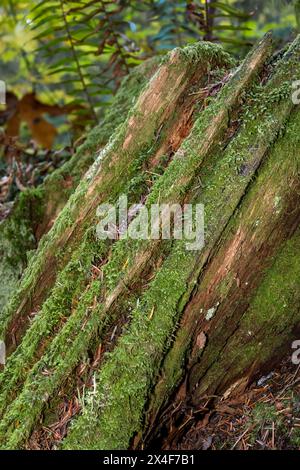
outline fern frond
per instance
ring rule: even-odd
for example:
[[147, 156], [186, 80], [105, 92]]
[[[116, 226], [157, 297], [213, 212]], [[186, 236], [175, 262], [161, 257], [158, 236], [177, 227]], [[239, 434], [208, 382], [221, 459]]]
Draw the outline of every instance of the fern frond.
[[[41, 1], [31, 9], [32, 30], [36, 32], [35, 38], [39, 43], [37, 50], [43, 57], [51, 58], [48, 68], [50, 75], [58, 75], [61, 84], [67, 87], [66, 93], [76, 98], [78, 91], [85, 100], [91, 115], [96, 121], [97, 115], [96, 109], [103, 104], [105, 99], [114, 92], [115, 86], [123, 75], [127, 74], [131, 65], [128, 61], [136, 51], [136, 49], [130, 50], [127, 43], [127, 37], [123, 32], [125, 23], [122, 16], [126, 9], [131, 8], [132, 2], [128, 1], [117, 2], [113, 1], [79, 0], [66, 1], [62, 0]], [[105, 96], [100, 90], [105, 86], [106, 91]], [[110, 83], [110, 89], [106, 88], [108, 79]], [[95, 76], [101, 79], [95, 82]], [[99, 96], [96, 92], [95, 88], [99, 90]]]
[[[176, 2], [169, 0], [147, 0], [142, 2], [133, 0], [41, 0], [31, 10], [31, 27], [39, 44], [37, 50], [42, 57], [49, 59], [48, 70], [50, 76], [57, 76], [60, 84], [66, 88], [66, 94], [74, 99], [79, 98], [84, 100], [91, 116], [96, 120], [98, 108], [103, 105], [118, 86], [123, 76], [128, 73], [131, 67], [139, 63], [142, 57], [164, 52], [174, 47], [182, 45], [192, 40], [219, 40], [222, 33], [226, 35], [226, 41], [231, 41], [227, 31], [232, 31], [236, 34], [232, 42], [241, 41], [240, 33], [249, 29], [241, 24], [250, 16], [230, 4], [211, 0]], [[101, 93], [102, 87], [106, 90], [105, 94]], [[144, 32], [139, 32], [136, 25]], [[143, 53], [141, 58], [140, 47]]]

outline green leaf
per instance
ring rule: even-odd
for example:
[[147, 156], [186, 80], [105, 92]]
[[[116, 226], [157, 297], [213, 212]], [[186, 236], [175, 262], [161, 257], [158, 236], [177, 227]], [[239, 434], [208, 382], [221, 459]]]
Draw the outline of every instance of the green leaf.
[[65, 85], [72, 84], [76, 82], [81, 82], [81, 79], [79, 78], [75, 78], [75, 77], [71, 79], [60, 80], [60, 85]]
[[57, 54], [62, 52], [67, 53], [71, 52], [70, 51], [69, 47], [65, 46], [59, 47], [55, 47], [55, 51], [53, 52], [52, 46], [57, 46], [57, 44], [63, 43], [68, 39], [66, 38], [54, 38], [56, 39], [51, 40], [35, 49], [35, 53], [42, 52], [43, 52], [43, 56], [46, 57], [53, 57], [53, 53]]
[[48, 28], [43, 31], [33, 38], [35, 40], [39, 40], [51, 36], [49, 35], [53, 35], [53, 33], [62, 31], [65, 28], [62, 26], [58, 27], [54, 27], [56, 28], [50, 27]]
[[209, 4], [212, 7], [218, 8], [223, 11], [224, 11], [230, 15], [231, 16], [232, 16], [243, 19], [249, 19], [252, 15], [248, 13], [234, 7], [230, 5], [220, 2], [213, 2]]
[[[33, 31], [40, 28], [42, 26], [46, 24], [51, 24], [52, 21], [53, 23], [53, 24], [57, 25], [59, 19], [57, 19], [53, 20], [53, 16], [47, 16], [45, 17], [37, 23], [31, 27], [32, 32]], [[60, 25], [63, 26], [63, 24]]]
[[223, 37], [219, 39], [221, 42], [235, 45], [240, 46], [253, 46], [253, 42], [245, 39], [230, 38], [226, 37]]
[[[55, 15], [53, 15], [53, 11], [58, 8], [57, 2], [56, 5], [52, 5], [45, 7], [45, 6], [35, 15], [31, 18], [31, 22], [33, 23], [38, 19], [46, 15], [46, 13], [51, 12], [52, 14], [52, 20], [55, 20]], [[31, 14], [33, 11], [34, 10], [31, 10]]]
[[[45, 10], [45, 0], [41, 0], [40, 2], [31, 9], [31, 13], [39, 9], [40, 8], [43, 10], [41, 11]], [[51, 7], [52, 8], [56, 6], [57, 8], [58, 4], [57, 0], [48, 0], [46, 5], [50, 4], [52, 5], [48, 7], [50, 8]]]
[[[50, 70], [56, 71], [60, 69], [58, 68], [61, 67], [61, 66], [66, 64], [67, 58], [65, 57], [57, 61], [49, 66]], [[57, 70], [52, 70], [55, 69]]]
[[63, 73], [78, 73], [78, 71], [75, 65], [74, 66], [70, 65], [70, 66], [63, 67], [49, 72], [49, 75], [51, 75]]
[[211, 29], [215, 30], [226, 31], [226, 30], [231, 31], [251, 31], [251, 28], [245, 26], [241, 26], [225, 25], [216, 25]]
[[[63, 37], [59, 37], [52, 40], [48, 41], [37, 48], [35, 50], [36, 54], [38, 52], [44, 52], [44, 56], [53, 56], [53, 51], [52, 47], [57, 45], [58, 44], [63, 43], [68, 39]], [[55, 48], [55, 52], [56, 54], [60, 52], [69, 52], [69, 47], [65, 46], [66, 47]]]

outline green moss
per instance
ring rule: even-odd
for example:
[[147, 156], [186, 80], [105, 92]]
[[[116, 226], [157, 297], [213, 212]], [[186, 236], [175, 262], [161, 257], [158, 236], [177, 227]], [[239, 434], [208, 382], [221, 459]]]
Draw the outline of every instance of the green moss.
[[250, 417], [249, 426], [253, 427], [250, 433], [250, 438], [249, 442], [253, 445], [257, 439], [261, 439], [260, 432], [261, 430], [265, 430], [265, 427], [274, 425], [277, 433], [284, 430], [284, 424], [282, 416], [278, 415], [278, 412], [273, 404], [263, 403], [257, 403], [253, 409]]
[[[226, 131], [230, 125], [230, 116], [245, 93], [255, 80], [260, 69], [250, 73], [248, 64], [252, 61], [253, 53], [252, 51], [246, 59], [243, 65], [239, 67], [229, 82], [224, 86], [215, 99], [201, 114], [195, 123], [189, 136], [184, 142], [179, 151], [175, 155], [174, 159], [167, 169], [164, 176], [153, 190], [150, 198], [150, 202], [156, 200], [160, 193], [164, 195], [165, 199], [176, 198], [181, 198], [191, 186], [191, 182], [198, 173], [204, 158], [207, 158], [209, 153], [216, 151], [218, 142], [223, 140]], [[211, 147], [208, 150], [204, 144], [207, 140], [207, 134], [208, 130], [215, 133], [215, 137]], [[218, 122], [215, 129], [211, 130], [211, 124], [217, 116], [223, 117], [222, 122]], [[271, 50], [270, 46], [265, 53], [266, 59]]]
[[80, 358], [85, 352], [95, 331], [95, 325], [99, 325], [99, 311], [91, 306], [95, 304], [95, 301], [100, 291], [100, 281], [93, 281], [88, 291], [83, 294], [80, 304], [75, 313], [71, 316], [69, 321], [65, 324], [60, 333], [54, 339], [49, 349], [28, 374], [27, 378], [21, 393], [8, 410], [0, 424], [0, 437], [1, 447], [14, 449], [19, 447], [21, 442], [29, 436], [33, 425], [36, 421], [49, 397], [65, 379], [67, 375], [75, 366]]
[[[226, 380], [230, 382], [241, 375], [255, 362], [257, 367], [264, 364], [278, 352], [280, 359], [283, 346], [289, 341], [294, 327], [299, 321], [300, 316], [299, 311], [300, 293], [298, 287], [298, 282], [300, 274], [300, 238], [298, 233], [292, 239], [287, 241], [267, 272], [254, 297], [249, 308], [238, 322], [239, 332], [225, 342], [225, 346], [217, 353], [215, 344], [210, 352], [211, 360], [206, 357], [206, 363], [213, 363], [205, 377], [205, 381], [197, 393], [204, 393], [206, 389], [214, 387], [223, 380], [224, 368], [231, 371]], [[235, 361], [237, 356], [239, 360]]]
[[[104, 150], [100, 152], [86, 177], [80, 182], [76, 190], [71, 196], [50, 232], [41, 241], [37, 255], [33, 258], [25, 273], [20, 287], [3, 313], [0, 322], [0, 329], [2, 336], [21, 299], [30, 295], [35, 286], [35, 282], [43, 268], [44, 261], [51, 252], [55, 252], [62, 265], [68, 262], [71, 251], [78, 247], [78, 242], [73, 246], [69, 246], [69, 250], [57, 249], [56, 243], [64, 232], [72, 226], [85, 208], [83, 201], [86, 201], [86, 205], [90, 206], [87, 193], [91, 180], [94, 179], [99, 203], [108, 199], [113, 200], [126, 189], [129, 180], [135, 176], [133, 166], [129, 165], [135, 160], [140, 161], [141, 152], [152, 147], [157, 138], [157, 131], [160, 126], [158, 121], [164, 114], [164, 109], [160, 109], [152, 115], [150, 120], [147, 115], [147, 127], [144, 120], [140, 122], [143, 128], [139, 134], [141, 140], [134, 140], [129, 150], [123, 150], [122, 155], [118, 155], [118, 165], [111, 165], [111, 160], [114, 156], [114, 152], [119, 153], [125, 136], [128, 131], [129, 120], [131, 116], [137, 116], [140, 111], [138, 103], [133, 107], [128, 119], [119, 126], [117, 131]], [[224, 66], [224, 61], [228, 61], [227, 55], [222, 55], [215, 61], [214, 66]], [[95, 222], [95, 213], [93, 219], [87, 218], [84, 222], [83, 230]], [[174, 99], [174, 95], [166, 88], [168, 100]], [[181, 76], [181, 70], [172, 70], [175, 77]], [[90, 138], [93, 143], [86, 146], [92, 145], [99, 137], [95, 138], [97, 131]], [[197, 47], [201, 52], [202, 47], [200, 43]], [[190, 71], [181, 80], [186, 80]], [[194, 64], [195, 69], [198, 64]], [[100, 182], [97, 186], [98, 178]]]
[[6, 282], [2, 282], [0, 288], [0, 311], [4, 306], [15, 287], [16, 282], [27, 263], [27, 252], [36, 248], [35, 228], [41, 220], [41, 216], [43, 209], [43, 190], [39, 189], [31, 189], [21, 192], [9, 217], [0, 224], [0, 276]]
[[[270, 198], [274, 192], [281, 202], [280, 207], [273, 205], [274, 218], [279, 220], [286, 212], [290, 212], [290, 195], [286, 189], [286, 180], [292, 181], [297, 174], [299, 166], [299, 152], [300, 138], [298, 131], [300, 124], [300, 114], [297, 109], [292, 115], [283, 136], [279, 139], [271, 150], [267, 160], [243, 201], [243, 205], [232, 220], [223, 236], [221, 243], [240, 229], [251, 237], [254, 251], [259, 252], [261, 245], [265, 240], [261, 238], [265, 232], [264, 226], [270, 223], [265, 215], [266, 207], [262, 204], [256, 207], [255, 214], [249, 218], [249, 214], [253, 214], [253, 209], [257, 200], [262, 200], [262, 188], [269, 188]], [[260, 320], [253, 317], [249, 318], [248, 324], [244, 326], [241, 345], [237, 345], [233, 353], [243, 359], [239, 361], [239, 369], [232, 365], [233, 375], [246, 369], [247, 365], [251, 363], [257, 355], [259, 347], [261, 349], [260, 354], [262, 359], [266, 356], [271, 355], [272, 347], [276, 347], [277, 341], [274, 341], [274, 335], [269, 336], [273, 339], [268, 346], [265, 340], [259, 346], [253, 325], [258, 326], [264, 332], [267, 328], [266, 324], [264, 328], [260, 323], [263, 319], [268, 322], [274, 308], [278, 313], [278, 328], [284, 328], [286, 320], [286, 314], [280, 307], [285, 304], [287, 309], [293, 307], [280, 289], [276, 289], [277, 283], [282, 286], [282, 279], [274, 279], [272, 284], [266, 284], [265, 291], [261, 293], [259, 298], [266, 303], [265, 307], [257, 305], [255, 310], [260, 316]], [[222, 381], [223, 371], [221, 364], [224, 353], [224, 346], [228, 339], [224, 334], [223, 322], [220, 322], [214, 335], [216, 340], [210, 342], [205, 351], [203, 360], [199, 365], [194, 377], [202, 377], [209, 364], [214, 364], [210, 369], [209, 376], [205, 378], [203, 387], [212, 387]], [[230, 272], [223, 280], [216, 293], [222, 301], [230, 294], [230, 290], [236, 281]], [[286, 270], [287, 266], [282, 265], [277, 271], [277, 276], [281, 277], [283, 271], [293, 287], [293, 275], [289, 278]], [[225, 317], [222, 321], [239, 322], [239, 317], [235, 320], [228, 311], [229, 318]], [[254, 292], [250, 290], [248, 299], [243, 293], [243, 302], [250, 302]], [[258, 230], [254, 223], [256, 218], [262, 219]], [[283, 342], [285, 335], [278, 335], [278, 345]], [[293, 255], [287, 251], [287, 265], [289, 264], [288, 257]], [[265, 264], [270, 263], [271, 259], [265, 258]], [[264, 272], [258, 272], [256, 276], [263, 276]], [[200, 385], [199, 393], [204, 392]], [[280, 299], [275, 291], [280, 292]], [[294, 269], [298, 269], [294, 263]]]
[[[64, 380], [78, 363], [96, 337], [101, 338], [105, 328], [113, 321], [116, 314], [103, 315], [103, 304], [99, 299], [103, 297], [107, 282], [91, 280], [84, 288], [88, 274], [87, 270], [91, 263], [87, 253], [87, 245], [85, 251], [86, 263], [79, 253], [74, 254], [74, 259], [60, 276], [55, 288], [28, 330], [20, 346], [8, 360], [5, 370], [0, 377], [1, 389], [0, 409], [3, 413], [8, 408], [0, 425], [0, 441], [3, 448], [14, 448], [19, 447], [29, 434], [48, 398], [60, 387]], [[41, 359], [37, 356], [36, 352], [42, 341], [45, 351]], [[7, 407], [25, 381], [20, 393], [9, 407]], [[90, 244], [90, 248], [95, 252], [95, 245]], [[68, 318], [69, 312], [71, 308], [73, 314]], [[129, 308], [130, 302], [126, 302], [126, 308]], [[100, 248], [97, 255], [100, 256]]]
[[236, 66], [236, 60], [225, 51], [221, 45], [209, 42], [201, 41], [201, 42], [190, 44], [185, 47], [181, 48], [174, 49], [171, 53], [172, 54], [178, 51], [185, 60], [189, 63], [195, 62], [198, 63], [200, 59], [206, 62], [209, 71], [215, 61], [219, 62], [221, 60], [228, 65], [232, 67]]
[[[8, 358], [6, 366], [4, 370], [0, 375], [0, 385], [1, 389], [0, 402], [0, 415], [4, 412], [11, 400], [16, 396], [28, 373], [33, 365], [39, 358], [46, 347], [67, 321], [69, 316], [80, 304], [85, 298], [84, 294], [92, 281], [91, 267], [93, 263], [96, 245], [96, 241], [91, 241], [88, 233], [87, 238], [82, 245], [80, 251], [75, 251], [71, 260], [63, 271], [59, 275], [55, 286], [51, 294], [44, 303], [41, 309], [32, 319], [31, 324], [16, 351]], [[107, 250], [105, 242], [97, 242], [97, 253], [98, 259], [101, 259], [101, 254]]]
[[[87, 406], [84, 410], [82, 415], [75, 424], [64, 444], [64, 448], [74, 448], [114, 449], [127, 448], [129, 437], [140, 428], [142, 414], [146, 398], [153, 379], [158, 372], [161, 356], [171, 342], [170, 333], [177, 321], [177, 300], [186, 291], [186, 282], [183, 272], [189, 268], [189, 260], [186, 256], [186, 250], [178, 247], [157, 274], [139, 305], [133, 312], [130, 326], [126, 334], [121, 337], [116, 348], [108, 356], [97, 379], [97, 394], [90, 394], [87, 398]], [[139, 379], [133, 381], [132, 376]], [[96, 414], [100, 412], [100, 419]]]
[[[1, 256], [0, 267], [1, 278], [7, 281], [0, 286], [0, 312], [3, 310], [9, 298], [14, 291], [24, 269], [27, 265], [27, 252], [36, 249], [36, 243], [34, 229], [38, 222], [42, 223], [45, 216], [49, 217], [48, 213], [44, 214], [45, 209], [49, 203], [52, 207], [53, 215], [61, 210], [81, 180], [86, 171], [94, 161], [99, 149], [104, 146], [120, 124], [122, 124], [128, 112], [133, 105], [147, 81], [158, 67], [159, 59], [154, 58], [137, 67], [124, 79], [101, 124], [91, 131], [86, 140], [78, 149], [72, 158], [60, 168], [47, 177], [45, 181], [39, 188], [27, 190], [19, 196], [16, 202], [13, 214], [0, 227], [0, 252]], [[68, 225], [68, 218], [66, 213], [59, 230]], [[67, 178], [72, 183], [68, 189], [64, 189], [64, 182]], [[30, 279], [38, 271], [30, 272]], [[33, 265], [37, 261], [33, 259]]]

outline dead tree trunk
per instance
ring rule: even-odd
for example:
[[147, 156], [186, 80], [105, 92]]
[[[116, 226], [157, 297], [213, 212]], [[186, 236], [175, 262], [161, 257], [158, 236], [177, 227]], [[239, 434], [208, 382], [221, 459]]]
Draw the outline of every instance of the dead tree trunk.
[[[300, 274], [299, 136], [300, 114], [292, 99], [292, 83], [299, 75], [300, 38], [296, 39], [285, 53], [272, 58], [272, 40], [268, 34], [237, 69], [233, 69], [233, 60], [219, 46], [203, 43], [172, 51], [145, 86], [120, 127], [114, 132], [48, 232], [42, 239], [15, 293], [1, 315], [1, 332], [9, 354], [6, 366], [0, 376], [0, 441], [2, 448], [7, 448], [120, 449], [146, 447], [167, 426], [160, 416], [170, 401], [196, 407], [210, 395], [237, 392], [272, 362], [280, 359], [297, 333], [300, 320], [298, 279]], [[166, 204], [203, 203], [205, 210], [205, 247], [199, 251], [186, 251], [185, 240], [98, 240], [95, 233], [98, 205], [104, 202], [115, 203], [121, 194], [127, 195], [130, 202], [141, 202], [148, 207], [155, 203]], [[46, 427], [56, 424], [56, 432], [47, 434]], [[67, 419], [62, 408], [67, 399], [69, 405]], [[138, 214], [132, 223], [140, 221]]]

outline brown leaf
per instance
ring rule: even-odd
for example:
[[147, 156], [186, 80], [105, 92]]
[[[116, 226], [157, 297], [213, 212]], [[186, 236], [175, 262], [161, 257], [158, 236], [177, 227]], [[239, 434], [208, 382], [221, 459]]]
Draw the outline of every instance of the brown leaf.
[[34, 93], [29, 93], [23, 96], [19, 102], [17, 98], [14, 94], [10, 93], [6, 108], [6, 110], [0, 113], [0, 118], [6, 122], [6, 136], [11, 138], [19, 136], [21, 122], [25, 122], [29, 129], [35, 142], [39, 144], [42, 148], [50, 150], [53, 146], [54, 140], [57, 134], [57, 131], [54, 125], [47, 121], [44, 117], [45, 114], [56, 116], [67, 114], [75, 110], [84, 109], [80, 106], [70, 105], [62, 106], [45, 104], [39, 101]]

